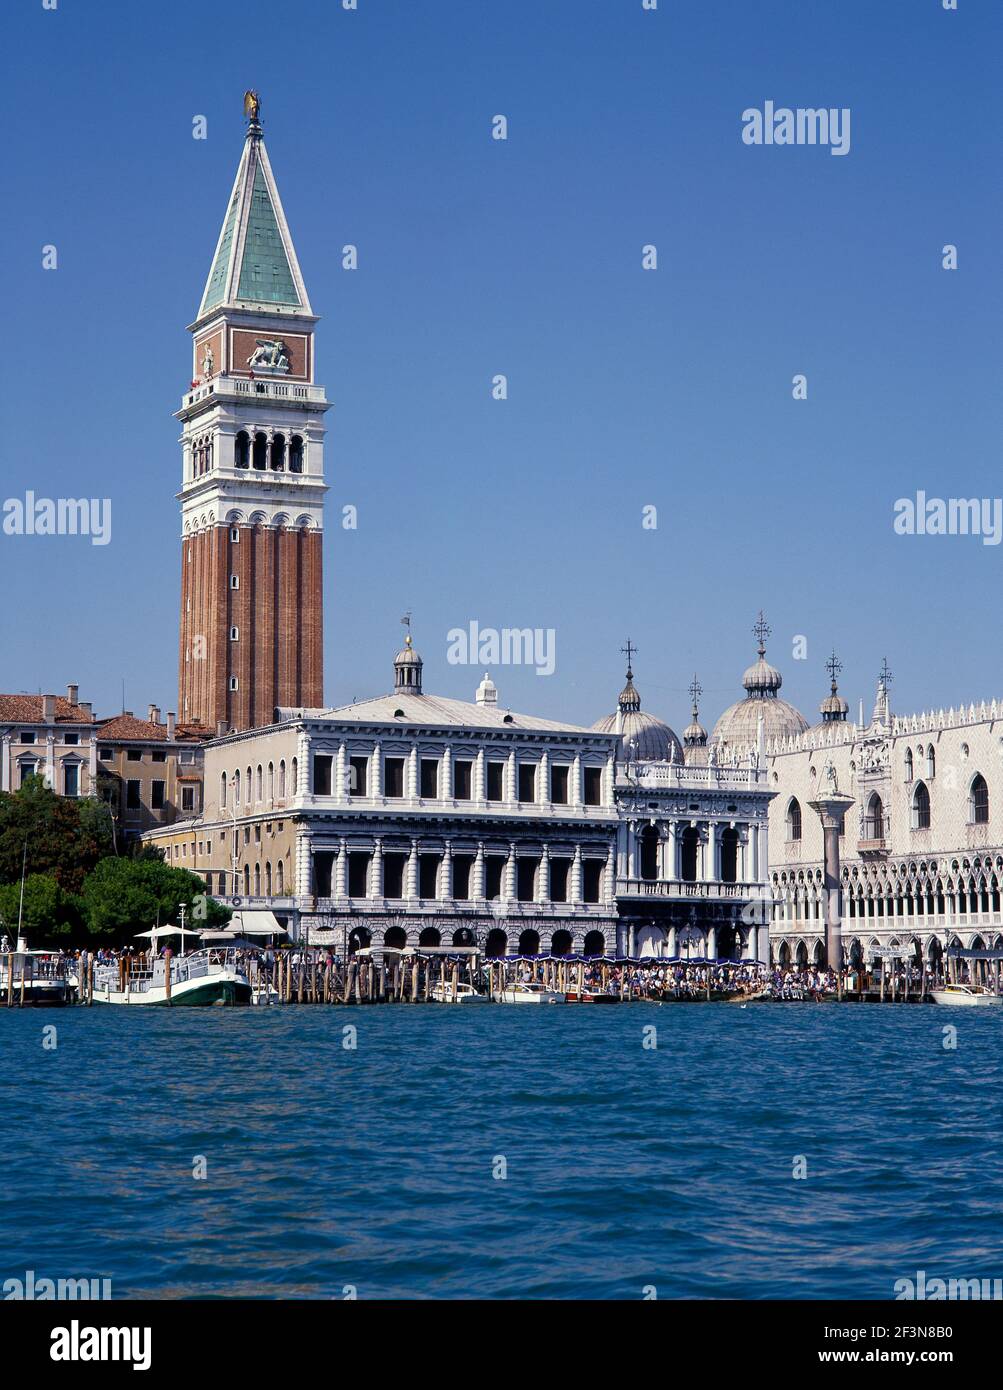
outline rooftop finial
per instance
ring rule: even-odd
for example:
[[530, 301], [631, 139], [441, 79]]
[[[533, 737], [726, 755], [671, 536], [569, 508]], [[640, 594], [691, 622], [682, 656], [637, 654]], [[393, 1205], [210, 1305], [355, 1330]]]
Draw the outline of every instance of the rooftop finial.
[[691, 696], [692, 704], [692, 713], [695, 721], [698, 714], [698, 701], [703, 689], [698, 680], [697, 674], [694, 673], [693, 680], [688, 688]]
[[250, 89], [245, 92], [243, 102], [244, 115], [249, 121], [248, 135], [254, 137], [260, 136], [262, 132], [259, 120], [260, 104], [259, 94], [254, 90]]
[[636, 654], [638, 649], [632, 644], [631, 639], [628, 638], [624, 647], [620, 649], [621, 653], [625, 654], [627, 658], [627, 679], [632, 679], [632, 657]]
[[825, 664], [825, 668], [829, 672], [831, 680], [831, 690], [834, 695], [837, 690], [837, 675], [842, 671], [843, 666], [833, 651], [829, 659]]
[[754, 624], [752, 631], [758, 640], [758, 653], [760, 657], [765, 656], [765, 639], [771, 635], [772, 630], [765, 620], [763, 610], [759, 610], [758, 621]]
[[886, 657], [883, 656], [882, 667], [879, 673], [879, 680], [882, 685], [886, 687], [893, 678], [893, 674], [889, 668]]

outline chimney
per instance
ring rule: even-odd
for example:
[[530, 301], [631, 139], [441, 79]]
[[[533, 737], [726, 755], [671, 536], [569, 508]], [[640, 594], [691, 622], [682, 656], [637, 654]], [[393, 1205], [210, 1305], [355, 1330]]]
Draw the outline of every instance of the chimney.
[[42, 700], [43, 721], [47, 723], [54, 723], [56, 711], [56, 697], [53, 695], [43, 695]]
[[216, 737], [222, 737], [226, 735], [227, 731], [227, 723], [225, 719], [221, 719], [217, 721], [216, 733]]
[[148, 707], [148, 722], [156, 724], [160, 724], [160, 711], [159, 707], [151, 703]]
[[482, 681], [475, 692], [475, 701], [478, 706], [496, 705], [498, 697], [497, 690], [489, 675], [485, 673]]
[[70, 705], [75, 706], [78, 704], [78, 698], [79, 686], [76, 684], [69, 684], [67, 687], [67, 699]]
[[93, 718], [92, 706], [92, 702], [80, 702], [78, 706], [81, 719], [88, 722], [92, 722]]
[[167, 728], [167, 737], [168, 741], [174, 741], [176, 734], [176, 713], [168, 711], [166, 716]]

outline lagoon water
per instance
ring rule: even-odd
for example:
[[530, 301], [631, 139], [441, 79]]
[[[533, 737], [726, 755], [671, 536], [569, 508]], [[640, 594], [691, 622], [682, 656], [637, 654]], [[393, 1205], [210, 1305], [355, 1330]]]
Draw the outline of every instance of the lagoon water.
[[[660, 1298], [892, 1297], [894, 1280], [916, 1275], [976, 1278], [1003, 1276], [1003, 1018], [994, 1010], [948, 1010], [925, 1006], [637, 1004], [611, 1007], [447, 1007], [2, 1010], [0, 1090], [5, 1180], [0, 1191], [0, 1278], [110, 1277], [113, 1298], [218, 1296], [343, 1298], [353, 1288], [359, 1297], [641, 1298], [652, 1285]], [[956, 1050], [943, 1047], [946, 1024], [958, 1028]], [[58, 1046], [43, 1048], [43, 1029], [55, 1025]], [[355, 1050], [342, 1046], [348, 1025], [358, 1030]], [[205, 1159], [206, 1180], [192, 1178], [199, 1155]], [[654, 1024], [658, 1048], [641, 1045]], [[808, 1176], [791, 1176], [802, 1155]]]

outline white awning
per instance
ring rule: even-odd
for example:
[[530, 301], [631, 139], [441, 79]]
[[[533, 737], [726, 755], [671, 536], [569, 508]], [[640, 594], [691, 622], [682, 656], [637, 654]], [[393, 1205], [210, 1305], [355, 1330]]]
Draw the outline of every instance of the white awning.
[[267, 910], [235, 910], [226, 930], [234, 936], [244, 936], [278, 934], [285, 934], [286, 930], [278, 921], [273, 913]]

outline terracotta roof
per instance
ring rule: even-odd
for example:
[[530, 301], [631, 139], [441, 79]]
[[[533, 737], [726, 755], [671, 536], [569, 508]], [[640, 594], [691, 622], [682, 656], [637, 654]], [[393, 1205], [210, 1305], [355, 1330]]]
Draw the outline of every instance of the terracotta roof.
[[[104, 720], [99, 721], [99, 737], [105, 741], [128, 741], [135, 742], [144, 741], [162, 743], [167, 742], [167, 731], [166, 724], [155, 723], [126, 714], [121, 714]], [[211, 730], [198, 726], [177, 724], [175, 733], [177, 741], [192, 742], [211, 736]]]
[[[43, 708], [44, 695], [12, 694], [0, 694], [0, 723], [44, 723]], [[80, 706], [71, 704], [65, 697], [55, 696], [55, 714], [56, 722], [68, 722], [84, 724], [90, 724], [94, 722], [92, 715], [88, 715]]]

